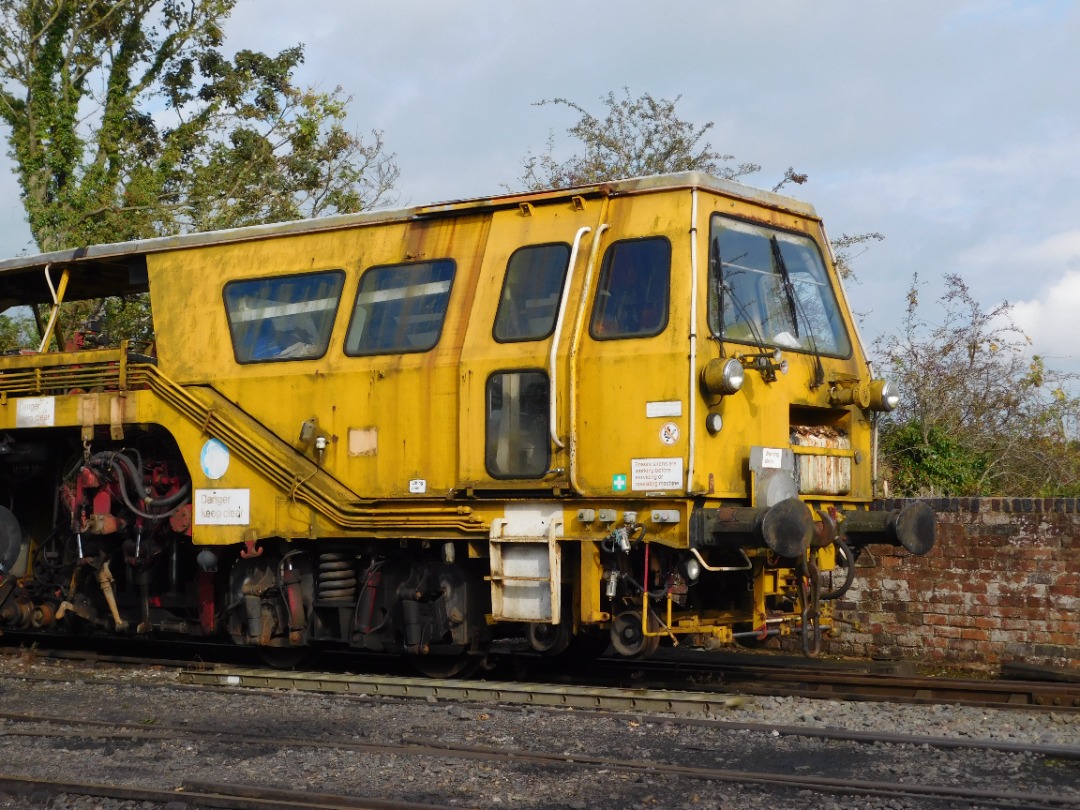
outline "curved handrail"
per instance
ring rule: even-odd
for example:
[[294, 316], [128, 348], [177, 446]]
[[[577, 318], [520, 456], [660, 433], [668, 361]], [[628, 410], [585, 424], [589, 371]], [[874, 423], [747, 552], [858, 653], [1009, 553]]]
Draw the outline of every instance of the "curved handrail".
[[571, 252], [566, 273], [549, 356], [549, 432], [551, 440], [557, 448], [561, 449], [565, 446], [558, 436], [557, 424], [558, 380], [556, 370], [557, 354], [560, 342], [574, 271], [581, 242], [584, 236], [593, 229], [589, 226], [583, 226], [577, 231]]
[[576, 360], [584, 322], [585, 312], [601, 238], [604, 232], [610, 228], [609, 224], [603, 223], [597, 229], [591, 249], [584, 280], [568, 358], [568, 366], [570, 371], [569, 384], [570, 413], [569, 450], [569, 469], [570, 483], [573, 490], [580, 493], [581, 488], [577, 481], [577, 450], [575, 384], [576, 378]]

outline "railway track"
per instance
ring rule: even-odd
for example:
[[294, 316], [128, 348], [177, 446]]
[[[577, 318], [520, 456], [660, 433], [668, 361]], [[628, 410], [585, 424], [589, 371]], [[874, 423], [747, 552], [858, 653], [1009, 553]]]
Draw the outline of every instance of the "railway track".
[[791, 656], [729, 653], [700, 654], [668, 650], [653, 659], [632, 664], [612, 659], [602, 659], [588, 671], [572, 676], [577, 683], [628, 683], [628, 671], [636, 687], [668, 688], [677, 683], [695, 691], [721, 690], [749, 695], [781, 695], [838, 700], [877, 700], [918, 704], [947, 703], [966, 706], [1039, 708], [1064, 712], [1080, 710], [1080, 673], [1041, 667], [1003, 666], [1003, 677], [924, 676], [916, 674], [912, 665], [902, 662], [808, 660]]
[[[388, 755], [398, 758], [406, 769], [416, 759], [444, 759], [510, 766], [528, 766], [550, 770], [552, 778], [573, 778], [576, 774], [599, 770], [634, 777], [666, 778], [843, 795], [974, 803], [978, 807], [1005, 806], [1017, 808], [1080, 808], [1080, 793], [1060, 794], [1050, 792], [962, 785], [914, 784], [892, 781], [733, 768], [530, 749], [496, 748], [404, 735], [397, 742], [359, 743], [344, 739], [320, 739], [221, 732], [220, 727], [195, 728], [188, 725], [157, 724], [150, 730], [142, 724], [30, 714], [3, 713], [4, 737], [54, 741], [64, 747], [79, 739], [138, 746], [149, 741], [165, 741], [174, 745], [207, 744], [243, 747], [260, 746], [351, 755]], [[0, 780], [0, 790], [31, 796], [64, 794], [165, 803], [178, 800], [195, 807], [266, 808], [273, 810], [333, 807], [381, 810], [440, 810], [448, 805], [185, 779], [177, 788], [168, 789], [10, 778]], [[876, 733], [864, 733], [713, 722], [710, 727], [872, 746], [918, 746], [932, 755], [959, 748], [1059, 760], [1080, 760], [1080, 747], [1012, 744]]]
[[306, 791], [277, 789], [201, 781], [186, 781], [174, 789], [158, 789], [97, 784], [76, 781], [20, 779], [0, 777], [0, 791], [12, 795], [24, 797], [31, 802], [51, 801], [60, 796], [152, 803], [166, 807], [173, 806], [219, 808], [230, 810], [462, 810], [451, 805], [409, 802]]
[[[220, 657], [192, 663], [191, 658], [113, 655], [79, 649], [45, 649], [34, 647], [32, 656], [100, 665], [178, 668], [180, 682], [187, 684], [290, 689], [403, 697], [426, 697], [474, 701], [495, 700], [521, 704], [670, 712], [687, 716], [709, 716], [741, 696], [785, 696], [843, 700], [868, 700], [927, 705], [944, 703], [963, 706], [1036, 709], [1060, 712], [1080, 712], [1080, 674], [1029, 667], [1005, 668], [1017, 678], [936, 677], [907, 674], [893, 662], [809, 662], [795, 657], [728, 654], [686, 655], [676, 653], [639, 663], [602, 658], [569, 674], [545, 666], [545, 659], [518, 657], [511, 673], [515, 679], [447, 680], [404, 676], [379, 670], [380, 659], [372, 659], [374, 674], [349, 673], [342, 667], [355, 664], [355, 659], [329, 657], [327, 671], [292, 671], [263, 666], [237, 665], [235, 648], [223, 647]], [[18, 648], [0, 647], [0, 654], [24, 655]]]
[[[694, 688], [723, 688], [743, 694], [766, 695], [782, 695], [840, 700], [877, 700], [921, 704], [946, 703], [971, 706], [1039, 708], [1064, 711], [1080, 711], [1080, 682], [1051, 681], [1030, 679], [953, 677], [923, 676], [873, 670], [861, 671], [842, 666], [804, 666], [800, 664], [733, 664], [729, 662], [702, 668], [701, 672], [716, 678], [719, 686], [711, 687], [708, 681]], [[659, 668], [642, 673], [639, 683], [669, 682], [670, 678]], [[699, 676], [692, 669], [682, 675], [694, 682]]]
[[[0, 754], [8, 763], [0, 790], [13, 794], [86, 796], [147, 802], [161, 807], [180, 800], [190, 807], [275, 808], [369, 807], [390, 810], [431, 810], [445, 805], [446, 793], [416, 791], [403, 774], [505, 774], [506, 784], [528, 777], [544, 785], [589, 784], [598, 778], [623, 790], [648, 790], [666, 796], [724, 795], [723, 806], [736, 806], [727, 790], [774, 796], [774, 805], [830, 796], [847, 808], [880, 801], [927, 809], [957, 807], [1080, 808], [1080, 746], [850, 730], [731, 720], [745, 699], [710, 684], [702, 692], [674, 695], [639, 686], [627, 689], [486, 681], [439, 682], [428, 679], [322, 673], [292, 673], [219, 665], [168, 669], [147, 681], [148, 661], [121, 656], [122, 670], [112, 671], [109, 656], [93, 655], [68, 665], [16, 667], [0, 683]], [[332, 775], [357, 766], [365, 776], [361, 788], [345, 780], [290, 790], [309, 775], [310, 764], [291, 775], [278, 773], [282, 763], [323, 763]], [[70, 764], [73, 756], [87, 771], [80, 783], [56, 782], [32, 771], [54, 757]], [[974, 759], [979, 778], [930, 778], [940, 763]], [[172, 783], [154, 770], [133, 777], [126, 763], [140, 761], [149, 754], [183, 776]], [[526, 790], [495, 805], [488, 796], [455, 797], [454, 806], [525, 806], [532, 796]], [[378, 790], [369, 786], [371, 772], [396, 775]], [[223, 769], [231, 760], [259, 763], [240, 771]], [[1012, 698], [1004, 706], [1044, 713], [1033, 701], [1024, 707]], [[580, 806], [605, 806], [607, 793]]]
[[1080, 713], [1080, 686], [1067, 684], [917, 678], [876, 674], [846, 674], [835, 672], [778, 672], [745, 673], [725, 685], [683, 683], [684, 689], [671, 689], [671, 681], [643, 680], [630, 688], [564, 682], [455, 680], [329, 673], [287, 672], [270, 669], [216, 668], [210, 670], [186, 669], [178, 674], [179, 682], [196, 685], [280, 689], [388, 697], [436, 699], [621, 711], [631, 710], [701, 717], [715, 716], [746, 695], [779, 695], [841, 700], [870, 700], [924, 704], [947, 704], [983, 707], [1040, 709]]

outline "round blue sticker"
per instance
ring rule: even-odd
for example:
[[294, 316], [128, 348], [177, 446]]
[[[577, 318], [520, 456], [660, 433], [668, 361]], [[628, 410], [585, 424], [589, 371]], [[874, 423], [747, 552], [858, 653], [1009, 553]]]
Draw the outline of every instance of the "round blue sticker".
[[230, 461], [230, 453], [226, 445], [216, 438], [211, 438], [205, 442], [202, 448], [200, 458], [202, 470], [205, 476], [212, 480], [220, 479], [227, 471]]

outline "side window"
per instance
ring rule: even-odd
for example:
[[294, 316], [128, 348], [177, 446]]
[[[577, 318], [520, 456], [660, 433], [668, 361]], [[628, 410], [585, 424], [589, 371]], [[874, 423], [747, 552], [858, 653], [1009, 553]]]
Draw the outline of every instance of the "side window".
[[427, 351], [437, 344], [441, 334], [456, 266], [451, 259], [368, 268], [362, 277], [345, 344], [345, 354], [354, 355]]
[[318, 273], [228, 282], [224, 289], [224, 300], [235, 357], [239, 363], [319, 358], [326, 352], [345, 277], [341, 270]]
[[667, 326], [668, 317], [671, 250], [669, 240], [662, 238], [649, 238], [617, 242], [610, 246], [604, 255], [590, 326], [590, 334], [597, 339], [604, 339], [653, 336], [660, 333]]
[[494, 338], [501, 342], [536, 340], [546, 338], [554, 329], [561, 294], [568, 267], [570, 248], [566, 243], [523, 247], [515, 251], [509, 259], [493, 331]]
[[489, 377], [486, 388], [486, 422], [485, 455], [487, 471], [495, 478], [539, 478], [546, 474], [550, 461], [549, 426], [549, 382], [546, 374], [539, 371], [497, 372]]

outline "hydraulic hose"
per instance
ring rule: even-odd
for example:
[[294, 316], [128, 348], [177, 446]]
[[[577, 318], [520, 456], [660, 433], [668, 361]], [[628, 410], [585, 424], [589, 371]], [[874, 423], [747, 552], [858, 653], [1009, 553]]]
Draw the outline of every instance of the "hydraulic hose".
[[821, 600], [834, 600], [845, 594], [854, 581], [856, 556], [850, 547], [838, 536], [834, 541], [836, 545], [836, 556], [838, 563], [843, 557], [845, 568], [844, 581], [837, 587], [819, 594]]
[[128, 483], [125, 477], [124, 466], [110, 462], [110, 468], [116, 473], [119, 486], [118, 489], [125, 506], [136, 515], [155, 522], [167, 518], [177, 511], [182, 504], [178, 503], [171, 508], [159, 513], [149, 513], [142, 510], [137, 507], [132, 503], [127, 490]]

